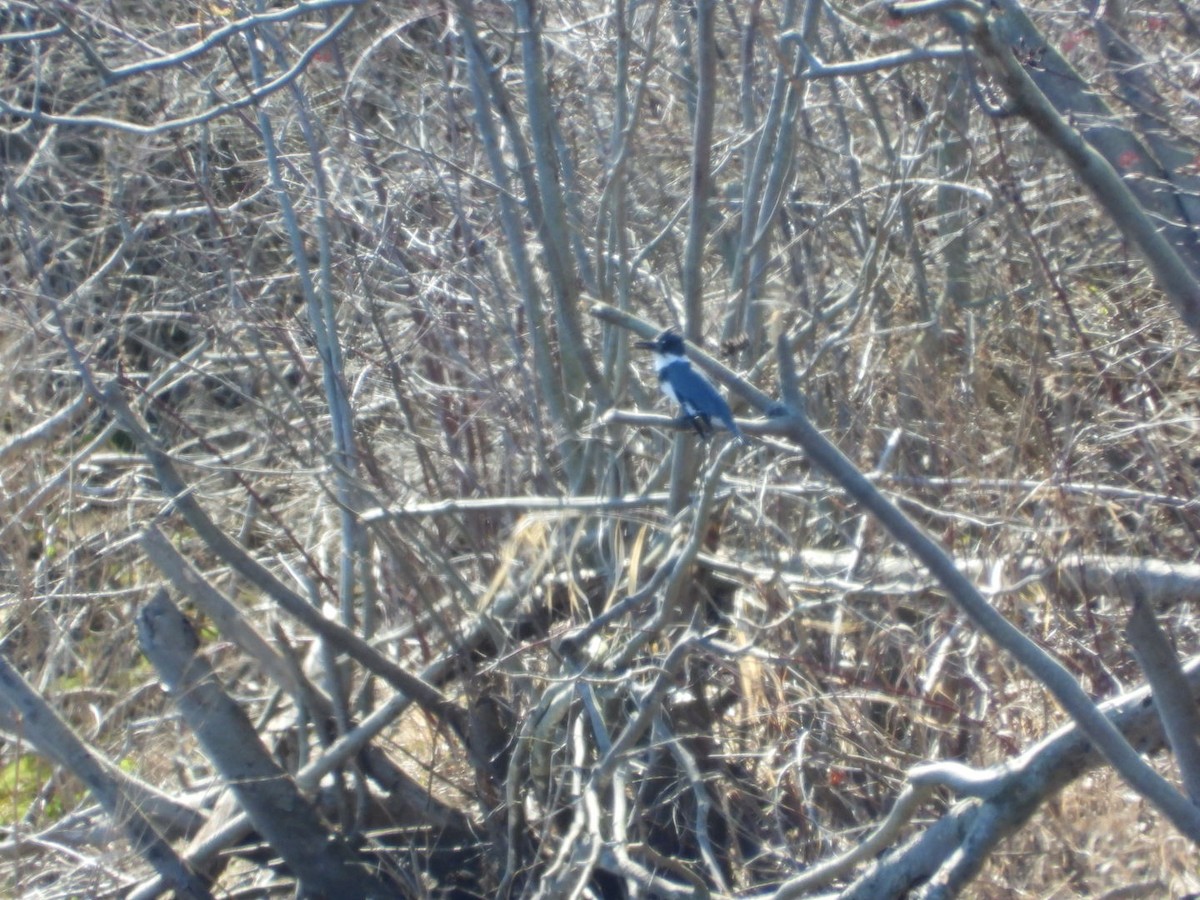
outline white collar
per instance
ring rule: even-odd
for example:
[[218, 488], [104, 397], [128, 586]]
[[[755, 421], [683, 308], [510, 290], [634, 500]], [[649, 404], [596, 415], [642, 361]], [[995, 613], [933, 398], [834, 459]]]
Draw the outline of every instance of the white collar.
[[655, 353], [655, 365], [656, 371], [661, 372], [670, 366], [679, 363], [688, 364], [688, 359], [684, 356]]

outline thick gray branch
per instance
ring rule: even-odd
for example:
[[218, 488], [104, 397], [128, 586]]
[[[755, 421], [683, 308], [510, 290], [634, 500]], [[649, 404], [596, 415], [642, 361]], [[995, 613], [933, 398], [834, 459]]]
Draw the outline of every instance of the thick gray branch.
[[399, 892], [368, 872], [337, 837], [320, 824], [316, 810], [273, 759], [242, 708], [225, 694], [208, 662], [196, 652], [200, 646], [192, 626], [162, 590], [138, 612], [139, 643], [211, 761], [229, 784], [255, 827], [295, 873], [306, 895], [334, 897], [398, 898]]
[[[1035, 581], [1051, 592], [1062, 592], [1068, 597], [1121, 597], [1136, 587], [1157, 609], [1187, 603], [1200, 603], [1200, 564], [1136, 558], [1074, 555], [1052, 560], [1037, 556], [1010, 558], [1003, 572], [1004, 581], [996, 590], [1010, 590]], [[912, 559], [900, 556], [875, 556], [858, 567], [854, 550], [835, 551], [810, 548], [797, 549], [786, 567], [774, 568], [751, 566], [713, 555], [702, 557], [707, 565], [718, 571], [768, 581], [778, 577], [801, 584], [823, 583], [838, 591], [918, 592], [931, 586], [931, 577]], [[960, 557], [953, 563], [967, 578], [982, 579], [992, 576], [992, 561]], [[857, 569], [857, 575], [848, 578], [847, 573]]]
[[1153, 688], [1156, 703], [1168, 741], [1174, 753], [1186, 790], [1194, 803], [1200, 804], [1200, 711], [1174, 649], [1159, 626], [1151, 605], [1133, 589], [1133, 609], [1129, 618], [1127, 635], [1149, 684]]
[[780, 374], [785, 399], [790, 408], [787, 423], [792, 439], [805, 450], [812, 462], [824, 471], [869, 512], [935, 576], [950, 597], [983, 633], [991, 638], [1049, 690], [1084, 733], [1094, 741], [1124, 780], [1133, 788], [1162, 811], [1181, 832], [1200, 844], [1200, 810], [1149, 766], [1110, 723], [1064, 667], [990, 605], [976, 587], [958, 569], [948, 554], [892, 503], [847, 458], [810, 423], [803, 410], [803, 402], [796, 380], [795, 368], [786, 337], [780, 337], [778, 352]]
[[[211, 585], [176, 549], [158, 528], [152, 524], [143, 535], [142, 543], [149, 557], [175, 588], [186, 593], [193, 603], [213, 620], [223, 636], [232, 640], [274, 680], [289, 693], [297, 704], [306, 708], [320, 727], [331, 727], [334, 720], [334, 709], [330, 698], [305, 679], [254, 629], [232, 602]], [[466, 820], [458, 811], [431, 797], [428, 790], [416, 782], [377, 747], [364, 743], [359, 761], [373, 780], [388, 792], [388, 810], [393, 820], [409, 825], [431, 824], [441, 830], [466, 833]]]
[[[1082, 80], [1067, 61], [1049, 46], [1016, 0], [993, 0], [994, 15], [973, 4], [916, 2], [894, 4], [895, 14], [908, 16], [936, 12], [970, 43], [1008, 97], [1013, 110], [1032, 124], [1063, 156], [1080, 181], [1084, 183], [1124, 236], [1138, 249], [1159, 286], [1192, 332], [1200, 336], [1200, 243], [1184, 217], [1176, 194], [1159, 178], [1123, 178], [1117, 171], [1124, 156], [1138, 160], [1144, 170], [1157, 169], [1134, 132], [1122, 126], [1102, 99]], [[1019, 59], [1013, 48], [1025, 50]]]

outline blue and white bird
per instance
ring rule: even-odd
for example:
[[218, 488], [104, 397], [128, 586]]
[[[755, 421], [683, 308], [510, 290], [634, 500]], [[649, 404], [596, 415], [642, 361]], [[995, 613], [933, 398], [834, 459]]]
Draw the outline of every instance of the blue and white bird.
[[744, 444], [746, 439], [734, 420], [729, 405], [708, 380], [692, 366], [686, 356], [683, 337], [671, 330], [665, 330], [653, 341], [640, 341], [635, 343], [636, 347], [654, 351], [655, 366], [663, 393], [679, 405], [700, 436], [706, 440], [713, 434], [711, 420], [716, 419], [736, 438]]

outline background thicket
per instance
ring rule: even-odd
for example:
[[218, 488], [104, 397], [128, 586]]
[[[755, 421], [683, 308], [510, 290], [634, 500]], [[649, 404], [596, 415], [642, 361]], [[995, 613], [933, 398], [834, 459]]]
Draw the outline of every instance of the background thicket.
[[[1184, 3], [1083, 3], [1025, 11], [1013, 0], [896, 5], [787, 0], [555, 2], [65, 3], [0, 3], [0, 616], [0, 891], [21, 897], [200, 896], [798, 896], [809, 890], [857, 896], [1166, 896], [1198, 891], [1193, 826], [1078, 737], [1071, 701], [978, 620], [961, 588], [928, 574], [862, 499], [889, 501], [1091, 699], [1127, 698], [1154, 662], [1197, 653], [1200, 310], [1200, 21]], [[671, 326], [712, 357], [752, 442], [703, 444], [660, 403], [652, 369], [631, 344]], [[1156, 766], [1195, 799], [1194, 670], [1168, 670], [1185, 689], [1174, 739], [1133, 699], [1119, 726]], [[808, 883], [794, 880], [860, 846], [903, 797], [913, 801], [867, 855]], [[867, 476], [855, 490], [804, 439], [810, 424]]]

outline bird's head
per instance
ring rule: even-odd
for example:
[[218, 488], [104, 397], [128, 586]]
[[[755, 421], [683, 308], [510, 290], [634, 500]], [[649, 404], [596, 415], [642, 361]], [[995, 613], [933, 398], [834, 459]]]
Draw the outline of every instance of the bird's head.
[[685, 355], [683, 338], [671, 329], [664, 331], [653, 341], [637, 341], [634, 346], [638, 348], [651, 350], [660, 355], [681, 357]]

